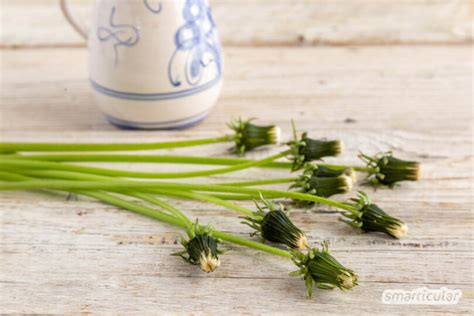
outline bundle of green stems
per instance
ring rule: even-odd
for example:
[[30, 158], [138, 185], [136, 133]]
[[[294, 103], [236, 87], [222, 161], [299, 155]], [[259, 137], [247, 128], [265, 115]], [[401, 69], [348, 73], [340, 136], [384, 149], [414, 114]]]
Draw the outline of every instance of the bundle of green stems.
[[[293, 260], [299, 269], [297, 275], [302, 274], [306, 280], [313, 280], [306, 282], [308, 296], [311, 297], [313, 284], [322, 288], [332, 288], [337, 287], [344, 290], [348, 290], [357, 285], [357, 276], [350, 270], [341, 265], [329, 252], [325, 244], [320, 248], [310, 249], [306, 242], [301, 249], [286, 250], [223, 232], [211, 227], [204, 227], [196, 222], [194, 224], [183, 212], [156, 196], [164, 196], [199, 200], [224, 206], [250, 218], [254, 217], [254, 212], [248, 208], [228, 202], [210, 195], [187, 191], [193, 189], [200, 191], [195, 185], [181, 187], [182, 183], [154, 182], [141, 182], [126, 180], [118, 180], [110, 177], [58, 170], [23, 170], [0, 171], [0, 190], [30, 189], [63, 191], [85, 196], [186, 230], [190, 240], [182, 243], [186, 249], [179, 253], [184, 258], [191, 263], [199, 265], [204, 272], [213, 272], [220, 264], [218, 256], [219, 252], [216, 246], [221, 240], [267, 253], [273, 255]], [[264, 191], [273, 197], [280, 195], [305, 199], [313, 200], [316, 198], [309, 195], [273, 190]], [[227, 186], [215, 185], [210, 185], [201, 189], [205, 191], [218, 191], [226, 190]], [[159, 210], [122, 198], [127, 197], [137, 199], [159, 208]], [[307, 248], [311, 254], [316, 253], [320, 256], [308, 261], [302, 251]], [[290, 222], [286, 234], [291, 235], [293, 230], [300, 231]], [[274, 235], [275, 239], [266, 239], [282, 243], [280, 234]], [[243, 192], [263, 194], [259, 190], [251, 189]], [[235, 191], [240, 192], [239, 188], [235, 187]]]
[[[310, 139], [305, 132], [299, 139], [294, 131], [294, 140], [287, 143], [288, 148], [278, 153], [258, 160], [230, 157], [205, 157], [170, 155], [105, 154], [104, 151], [136, 151], [204, 145], [222, 142], [234, 142], [233, 153], [241, 154], [264, 145], [274, 145], [279, 143], [280, 131], [276, 126], [259, 126], [247, 121], [239, 119], [229, 124], [235, 134], [212, 138], [171, 142], [132, 144], [102, 144], [0, 143], [0, 190], [58, 190], [85, 196], [184, 229], [187, 235], [182, 242], [184, 250], [176, 254], [207, 272], [213, 272], [220, 264], [219, 256], [222, 252], [217, 245], [222, 241], [236, 244], [293, 260], [298, 269], [294, 274], [303, 276], [310, 296], [314, 285], [323, 288], [337, 287], [344, 290], [350, 289], [358, 284], [356, 274], [339, 263], [329, 252], [327, 244], [313, 248], [309, 247], [304, 232], [292, 223], [284, 206], [272, 203], [274, 199], [291, 199], [310, 205], [317, 203], [338, 209], [343, 222], [365, 232], [383, 232], [395, 238], [404, 238], [408, 228], [402, 221], [390, 216], [370, 200], [366, 194], [361, 192], [356, 198], [343, 202], [328, 198], [333, 195], [351, 191], [355, 171], [367, 173], [370, 184], [392, 186], [397, 182], [418, 180], [420, 171], [419, 163], [400, 160], [387, 153], [372, 157], [360, 154], [367, 166], [352, 166], [320, 163], [321, 158], [341, 154], [342, 142]], [[264, 241], [282, 245], [285, 249], [222, 232], [213, 227], [200, 224], [197, 219], [193, 221], [163, 198], [194, 200], [218, 205], [239, 213]], [[222, 183], [169, 181], [173, 179], [210, 176], [230, 173], [256, 167], [269, 169], [304, 170], [297, 176]], [[221, 167], [204, 170], [180, 172], [146, 172], [104, 168], [71, 164], [75, 162], [138, 163], [157, 163], [215, 165]], [[258, 200], [256, 211], [231, 200]], [[291, 183], [290, 190], [269, 189], [261, 186]], [[280, 161], [283, 157], [291, 161]]]

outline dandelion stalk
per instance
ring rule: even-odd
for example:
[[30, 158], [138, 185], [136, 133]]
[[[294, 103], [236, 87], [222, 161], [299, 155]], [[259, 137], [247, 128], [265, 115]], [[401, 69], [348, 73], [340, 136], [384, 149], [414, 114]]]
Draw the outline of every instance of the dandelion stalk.
[[[189, 226], [189, 219], [185, 221], [142, 205], [127, 201], [108, 193], [99, 192], [68, 190], [64, 187], [59, 190], [76, 193], [93, 198], [104, 203], [116, 206], [134, 213], [179, 227], [186, 230], [190, 239], [183, 242], [186, 252], [177, 253], [193, 264], [199, 264], [203, 271], [210, 272], [219, 266], [220, 262], [217, 256], [220, 252], [217, 248], [218, 239], [224, 241], [292, 260], [299, 269], [289, 275], [303, 275], [305, 280], [309, 297], [311, 297], [313, 284], [324, 289], [330, 289], [337, 287], [343, 290], [348, 290], [357, 285], [357, 276], [353, 271], [346, 268], [337, 261], [329, 252], [327, 244], [323, 243], [321, 251], [317, 248], [310, 249], [306, 255], [299, 251], [290, 252], [213, 229], [206, 227], [199, 226], [197, 222]], [[31, 178], [9, 172], [0, 172], [0, 179], [11, 181], [32, 182]], [[171, 205], [165, 208], [175, 209]]]
[[[232, 203], [211, 195], [187, 191], [164, 189], [151, 189], [147, 191], [153, 194], [176, 197], [195, 200], [212, 203], [240, 213], [243, 215], [250, 216], [252, 215], [252, 210], [236, 204]], [[38, 178], [60, 179], [86, 181], [96, 181], [113, 180], [113, 178], [99, 175], [84, 174], [84, 173], [55, 170], [21, 170], [20, 173]], [[176, 214], [176, 209], [169, 208], [169, 205], [165, 205], [161, 204], [161, 201], [156, 199], [151, 195], [131, 190], [115, 190], [115, 191], [126, 194], [130, 196], [136, 197], [158, 206], [163, 207], [172, 213]], [[180, 218], [180, 213], [176, 215]]]
[[151, 150], [164, 149], [195, 146], [227, 142], [233, 141], [234, 137], [233, 135], [224, 135], [226, 136], [192, 140], [174, 141], [147, 143], [66, 143], [33, 143], [11, 142], [0, 142], [0, 152], [76, 152], [93, 151], [97, 152], [110, 151], [130, 151]]
[[[141, 182], [126, 180], [110, 180], [98, 182], [90, 181], [49, 180], [31, 180], [14, 183], [0, 183], [0, 190], [19, 190], [42, 189], [59, 189], [84, 190], [132, 190], [141, 189], [145, 190], [156, 189], [167, 189], [187, 191], [216, 192], [232, 193], [257, 195], [261, 194], [265, 197], [276, 198], [290, 198], [298, 200], [315, 202], [338, 208], [345, 210], [354, 210], [354, 206], [333, 200], [317, 196], [294, 192], [289, 192], [269, 189], [241, 187], [194, 183], [161, 182], [153, 181]], [[0, 180], [2, 177], [2, 172], [0, 172]]]
[[289, 178], [280, 178], [272, 179], [256, 180], [248, 181], [230, 182], [216, 183], [220, 185], [233, 186], [240, 186], [244, 187], [248, 186], [269, 185], [287, 183], [296, 182], [299, 178], [297, 177], [293, 177]]
[[[186, 229], [190, 221], [188, 218], [187, 223], [173, 216], [139, 204], [125, 200], [108, 193], [94, 191], [68, 190], [65, 188], [60, 188], [56, 190], [74, 193], [89, 197], [105, 203], [116, 206], [134, 213], [160, 221], [175, 226]], [[292, 254], [290, 252], [257, 242], [213, 229], [213, 235], [217, 238], [221, 239], [227, 242], [250, 248], [278, 256], [288, 258], [292, 258]], [[32, 178], [9, 172], [0, 172], [0, 178], [9, 181], [22, 181], [20, 182], [8, 182], [11, 183], [19, 183], [33, 181]], [[167, 208], [174, 208], [170, 204]]]
[[[290, 169], [293, 164], [282, 162], [268, 162], [285, 155], [288, 152], [283, 152], [260, 160], [253, 160], [230, 158], [209, 158], [211, 161], [207, 162], [205, 157], [195, 157], [177, 156], [177, 164], [181, 161], [186, 162], [187, 159], [179, 160], [179, 158], [193, 158], [189, 161], [196, 162], [201, 162], [204, 164], [215, 164], [213, 159], [217, 159], [216, 163], [223, 164], [228, 159], [233, 162], [227, 164], [231, 167], [210, 170], [183, 172], [159, 173], [150, 172], [130, 171], [64, 164], [59, 162], [67, 161], [71, 162], [81, 162], [81, 155], [67, 155], [62, 156], [52, 155], [30, 155], [26, 156], [18, 155], [0, 155], [0, 161], [12, 167], [26, 167], [31, 168], [54, 169], [103, 175], [108, 176], [135, 178], [183, 178], [207, 176], [228, 173], [255, 167], [266, 167], [285, 168]], [[286, 177], [284, 178], [278, 178], [258, 180], [221, 183], [219, 184], [234, 186], [246, 186], [267, 185], [296, 182], [299, 178], [297, 177]], [[311, 167], [318, 170], [330, 170], [334, 174], [342, 174], [347, 170], [354, 170], [354, 168], [360, 171], [364, 170], [370, 172], [369, 168], [359, 167], [350, 167], [342, 165], [314, 164]], [[159, 161], [172, 162], [174, 157], [159, 156], [139, 156], [138, 162], [154, 162]], [[115, 155], [107, 155], [105, 156], [94, 156], [90, 159], [86, 158], [83, 162], [112, 161]], [[137, 162], [132, 155], [121, 155], [116, 162]], [[68, 157], [73, 156], [73, 159], [63, 159], [60, 157]], [[125, 156], [133, 159], [121, 159]], [[311, 166], [307, 163], [306, 167]], [[160, 159], [166, 157], [163, 161]]]
[[252, 216], [253, 212], [247, 208], [227, 201], [211, 195], [205, 194], [201, 194], [194, 192], [175, 190], [164, 190], [158, 189], [160, 190], [152, 190], [149, 192], [155, 193], [159, 195], [162, 195], [178, 197], [196, 200], [204, 202], [208, 202], [217, 205], [222, 206], [226, 208], [240, 213], [247, 216]]
[[[127, 162], [128, 163], [161, 163], [184, 164], [213, 165], [223, 165], [227, 166], [253, 162], [254, 160], [240, 158], [226, 157], [206, 157], [192, 156], [170, 155], [155, 155], [115, 154], [93, 154], [84, 153], [80, 154], [50, 154], [12, 155], [4, 156], [11, 158], [32, 160], [58, 162], [96, 162], [119, 163]], [[290, 162], [278, 162], [274, 161], [260, 166], [262, 168], [290, 169], [292, 165]]]
[[[186, 191], [172, 190], [148, 190], [155, 194], [196, 200], [215, 204], [240, 213], [244, 215], [248, 225], [258, 231], [264, 239], [272, 242], [285, 244], [292, 248], [299, 249], [305, 249], [307, 246], [307, 241], [305, 236], [291, 221], [287, 216], [284, 208], [281, 204], [277, 207], [272, 203], [267, 201], [260, 197], [264, 204], [263, 208], [257, 204], [258, 211], [255, 212], [247, 208], [218, 198], [210, 195]], [[27, 170], [22, 172], [31, 176], [44, 177], [74, 180], [95, 180], [99, 181], [111, 179], [107, 177], [60, 171]], [[170, 206], [163, 202], [147, 194], [128, 191], [126, 195], [137, 197], [143, 200], [168, 209]], [[171, 206], [171, 207], [170, 211], [181, 219], [182, 214]], [[123, 193], [121, 190], [117, 192]], [[184, 220], [188, 219], [184, 216]], [[268, 212], [264, 211], [266, 208]]]
[[258, 196], [249, 194], [231, 194], [219, 193], [212, 192], [210, 195], [218, 198], [224, 200], [243, 201], [254, 200], [258, 198]]
[[204, 145], [227, 142], [235, 142], [233, 151], [242, 154], [248, 151], [261, 146], [275, 144], [279, 142], [281, 133], [279, 127], [275, 126], [259, 126], [250, 122], [253, 120], [244, 120], [239, 118], [228, 124], [233, 133], [228, 135], [217, 137], [190, 140], [147, 143], [33, 143], [11, 142], [0, 142], [0, 153], [33, 152], [90, 152], [119, 151], [135, 151], [164, 149]]
[[100, 175], [117, 177], [140, 178], [153, 178], [168, 179], [183, 178], [200, 177], [234, 172], [250, 168], [264, 165], [277, 159], [285, 156], [288, 152], [282, 152], [260, 160], [255, 160], [244, 163], [223, 168], [199, 171], [177, 172], [150, 172], [130, 171], [83, 166], [73, 165], [55, 162], [12, 158], [8, 156], [0, 156], [0, 165], [4, 168], [24, 168], [47, 169], [55, 169], [59, 170], [70, 171]]
[[[192, 156], [170, 155], [142, 155], [120, 154], [93, 154], [84, 153], [80, 154], [55, 154], [7, 155], [0, 155], [0, 157], [30, 160], [57, 162], [92, 162], [123, 163], [161, 163], [184, 164], [213, 165], [223, 165], [228, 166], [254, 162], [255, 160], [241, 158], [227, 157], [210, 157]], [[373, 168], [361, 166], [343, 165], [320, 163], [315, 164], [320, 167], [326, 167], [337, 170], [352, 169], [359, 172], [371, 172]], [[291, 169], [293, 164], [291, 162], [279, 161], [274, 161], [258, 166], [259, 168], [282, 169]]]
[[[239, 245], [282, 257], [291, 258], [292, 256], [290, 252], [273, 247], [254, 241], [216, 230], [213, 230], [213, 236], [222, 240]], [[95, 192], [86, 192], [85, 194], [98, 200], [136, 213], [141, 215], [160, 220], [153, 214], [157, 211], [146, 207], [120, 199], [108, 194]], [[179, 225], [168, 222], [173, 225], [177, 226]], [[182, 224], [182, 228], [186, 227]], [[79, 193], [84, 195], [84, 192]]]
[[[291, 258], [292, 256], [290, 252], [273, 247], [254, 241], [243, 238], [216, 230], [213, 230], [213, 236], [222, 240], [239, 245], [282, 257]], [[81, 192], [80, 194], [86, 195], [94, 198], [98, 200], [136, 213], [148, 217], [160, 220], [155, 214], [155, 210], [121, 199], [115, 197], [109, 194], [94, 192]], [[174, 224], [170, 222], [167, 223], [185, 228], [184, 224]]]

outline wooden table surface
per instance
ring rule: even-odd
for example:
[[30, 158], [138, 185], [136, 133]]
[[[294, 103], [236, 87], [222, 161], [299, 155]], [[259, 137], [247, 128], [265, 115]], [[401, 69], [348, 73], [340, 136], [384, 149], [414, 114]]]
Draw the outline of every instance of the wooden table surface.
[[[474, 304], [473, 277], [473, 187], [472, 36], [468, 30], [472, 24], [472, 9], [467, 1], [383, 1], [359, 0], [350, 5], [343, 1], [304, 1], [304, 6], [287, 1], [252, 1], [240, 6], [231, 1], [216, 1], [215, 9], [225, 45], [225, 85], [216, 109], [202, 124], [185, 131], [124, 131], [109, 125], [94, 105], [86, 73], [87, 51], [61, 19], [55, 1], [2, 1], [1, 75], [0, 137], [2, 141], [139, 142], [218, 136], [227, 131], [225, 123], [235, 116], [253, 117], [281, 125], [286, 139], [290, 137], [290, 118], [294, 118], [300, 128], [315, 137], [339, 138], [345, 142], [346, 150], [342, 156], [329, 162], [358, 163], [356, 156], [359, 150], [371, 153], [392, 150], [400, 157], [420, 161], [423, 165], [422, 180], [414, 183], [404, 183], [395, 189], [367, 190], [376, 203], [407, 222], [410, 229], [407, 239], [395, 240], [376, 234], [362, 234], [337, 221], [337, 214], [322, 205], [309, 210], [295, 209], [291, 217], [307, 234], [312, 244], [328, 239], [336, 257], [360, 275], [360, 286], [349, 292], [317, 291], [311, 301], [305, 298], [304, 282], [287, 274], [294, 269], [290, 261], [232, 246], [230, 252], [222, 256], [222, 265], [215, 273], [207, 275], [170, 254], [179, 250], [180, 230], [91, 200], [68, 201], [64, 196], [25, 192], [0, 192], [0, 313], [147, 313], [223, 314], [272, 313], [288, 314], [331, 313], [379, 314], [472, 313]], [[460, 289], [463, 295], [458, 305], [383, 305], [380, 297], [385, 289], [411, 290], [424, 287]], [[187, 214], [228, 232], [247, 237], [250, 230], [241, 225], [235, 214], [215, 206], [191, 202], [176, 201]], [[200, 148], [168, 150], [159, 153], [225, 156], [228, 145], [213, 145]], [[221, 180], [281, 176], [284, 171], [255, 170], [214, 177]], [[234, 24], [253, 17], [257, 26], [265, 18], [269, 24], [260, 33], [248, 28], [236, 38], [232, 35]], [[275, 18], [267, 12], [268, 7], [273, 12], [284, 12], [292, 21], [305, 12], [301, 28], [293, 22], [286, 28], [281, 16]], [[123, 165], [124, 169], [177, 170], [177, 166]], [[249, 156], [255, 159], [276, 152], [278, 148], [257, 151]], [[225, 23], [227, 15], [234, 8], [243, 15]], [[181, 170], [199, 167], [179, 166]], [[360, 22], [369, 20], [371, 28]]]

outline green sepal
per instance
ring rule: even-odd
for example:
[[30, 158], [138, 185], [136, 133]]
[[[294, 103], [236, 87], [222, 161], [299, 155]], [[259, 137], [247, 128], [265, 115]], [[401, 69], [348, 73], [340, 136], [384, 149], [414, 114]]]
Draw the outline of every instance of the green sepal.
[[219, 266], [220, 262], [218, 256], [223, 253], [223, 250], [218, 248], [220, 240], [212, 236], [212, 227], [199, 225], [198, 220], [186, 230], [187, 237], [181, 236], [181, 243], [185, 250], [173, 253], [174, 256], [179, 256], [189, 263], [195, 265], [200, 265], [201, 269], [206, 272], [212, 272]]
[[375, 186], [386, 186], [392, 188], [394, 187], [396, 183], [404, 181], [415, 181], [419, 180], [421, 171], [421, 166], [419, 162], [402, 160], [394, 157], [392, 152], [386, 152], [384, 153], [380, 153], [374, 156], [370, 156], [363, 153], [359, 153], [359, 158], [367, 164], [368, 172], [368, 176], [365, 183]]
[[358, 277], [353, 271], [344, 267], [330, 254], [327, 242], [323, 242], [320, 249], [318, 248], [309, 249], [306, 254], [295, 252], [294, 251], [292, 260], [299, 269], [294, 275], [299, 275], [303, 274], [307, 289], [308, 297], [311, 297], [313, 290], [313, 284], [318, 288], [325, 289], [332, 289], [336, 287], [342, 290], [349, 290], [358, 284]]
[[251, 235], [254, 236], [258, 234], [265, 240], [275, 243], [283, 244], [293, 249], [303, 249], [307, 247], [307, 243], [305, 235], [299, 228], [294, 225], [287, 215], [287, 211], [282, 204], [275, 204], [266, 200], [261, 196], [262, 205], [256, 202], [257, 211], [253, 212], [252, 216], [244, 217], [245, 221], [243, 223], [254, 229]]
[[[294, 189], [298, 192], [318, 196], [327, 198], [337, 194], [341, 194], [346, 193], [352, 190], [354, 174], [351, 169], [339, 170], [332, 169], [325, 167], [323, 168], [309, 163], [304, 166], [304, 171], [290, 187], [290, 189]], [[308, 205], [313, 205], [315, 202], [305, 201], [295, 201], [299, 204]], [[337, 176], [329, 177], [328, 174], [338, 174]], [[321, 174], [318, 170], [322, 169]]]
[[352, 207], [352, 210], [342, 213], [343, 217], [339, 219], [353, 227], [361, 230], [365, 232], [382, 232], [387, 234], [394, 238], [399, 239], [405, 237], [408, 229], [406, 224], [401, 220], [391, 216], [377, 205], [372, 203], [367, 194], [363, 192], [358, 192], [358, 198], [353, 198], [346, 204]]
[[317, 160], [320, 160], [325, 157], [336, 156], [342, 152], [343, 148], [343, 143], [338, 140], [314, 139], [309, 138], [306, 132], [302, 133], [301, 137], [298, 137], [294, 123], [292, 121], [294, 139], [286, 144], [290, 147], [288, 158], [293, 163], [292, 167], [292, 171], [297, 171], [304, 167], [306, 163]]
[[279, 127], [274, 125], [262, 126], [256, 125], [252, 123], [253, 119], [244, 120], [241, 117], [230, 122], [228, 125], [234, 132], [234, 139], [235, 145], [232, 150], [236, 154], [242, 155], [249, 151], [261, 146], [278, 144], [280, 139], [280, 134], [281, 132]]

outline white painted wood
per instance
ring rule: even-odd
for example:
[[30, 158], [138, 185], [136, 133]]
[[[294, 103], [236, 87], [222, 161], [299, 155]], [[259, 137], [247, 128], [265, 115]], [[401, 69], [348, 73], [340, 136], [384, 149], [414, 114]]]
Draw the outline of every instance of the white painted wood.
[[[233, 116], [259, 117], [282, 125], [288, 138], [290, 134], [288, 118], [295, 117], [299, 127], [318, 137], [340, 138], [346, 142], [346, 154], [327, 162], [359, 163], [355, 157], [359, 149], [372, 153], [383, 150], [393, 150], [402, 158], [420, 160], [423, 165], [423, 179], [415, 183], [405, 183], [393, 190], [383, 189], [376, 192], [364, 187], [377, 203], [392, 214], [405, 220], [410, 227], [408, 239], [398, 241], [376, 234], [361, 234], [337, 221], [337, 214], [325, 207], [317, 206], [310, 210], [295, 209], [291, 216], [314, 243], [329, 239], [335, 256], [345, 265], [357, 271], [360, 277], [360, 286], [351, 292], [318, 291], [312, 300], [306, 300], [303, 281], [286, 275], [294, 269], [289, 261], [237, 247], [222, 257], [222, 265], [214, 274], [206, 275], [169, 254], [178, 250], [179, 231], [170, 226], [86, 199], [67, 201], [64, 196], [29, 192], [0, 192], [0, 313], [115, 313], [256, 314], [260, 313], [305, 314], [313, 313], [336, 314], [358, 313], [365, 314], [469, 314], [473, 307], [473, 188], [471, 46], [399, 46], [393, 47], [339, 48], [231, 48], [226, 51], [226, 85], [217, 109], [203, 124], [189, 130], [161, 132], [121, 131], [107, 124], [94, 107], [87, 82], [85, 49], [0, 50], [2, 63], [0, 140], [102, 142], [149, 141], [214, 136], [226, 131], [225, 123]], [[384, 289], [413, 289], [421, 287], [462, 289], [463, 297], [457, 306], [404, 306], [382, 305], [381, 296]], [[250, 230], [241, 224], [236, 214], [215, 206], [178, 200], [175, 204], [188, 214], [225, 231], [245, 235]], [[255, 170], [214, 177], [215, 181], [286, 176], [285, 170]], [[226, 155], [227, 143], [194, 149], [167, 150], [159, 153]], [[108, 164], [105, 166], [144, 170], [191, 170], [194, 166]], [[279, 149], [253, 152], [249, 157], [262, 157]], [[251, 208], [253, 203], [241, 203]]]
[[[425, 44], [450, 44], [472, 42], [473, 13], [471, 0], [355, 0], [349, 1], [339, 0], [211, 0], [224, 45], [359, 45], [420, 43]], [[58, 0], [1, 0], [2, 13], [2, 29], [0, 39], [0, 46], [5, 47], [83, 46], [85, 41], [66, 24], [59, 9]], [[92, 0], [73, 0], [71, 6], [78, 16], [87, 23]]]

